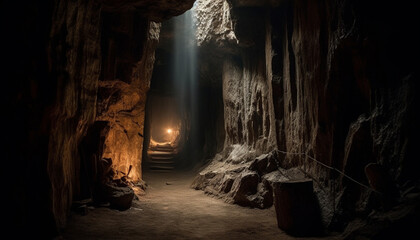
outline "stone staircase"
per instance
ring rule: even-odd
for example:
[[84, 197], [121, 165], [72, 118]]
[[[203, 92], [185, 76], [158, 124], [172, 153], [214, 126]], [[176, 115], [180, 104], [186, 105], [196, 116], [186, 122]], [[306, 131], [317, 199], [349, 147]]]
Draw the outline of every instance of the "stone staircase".
[[148, 155], [148, 164], [149, 170], [163, 172], [168, 172], [174, 169], [175, 167], [175, 158], [177, 154], [177, 149], [168, 144], [165, 145], [158, 145], [150, 147], [149, 146]]

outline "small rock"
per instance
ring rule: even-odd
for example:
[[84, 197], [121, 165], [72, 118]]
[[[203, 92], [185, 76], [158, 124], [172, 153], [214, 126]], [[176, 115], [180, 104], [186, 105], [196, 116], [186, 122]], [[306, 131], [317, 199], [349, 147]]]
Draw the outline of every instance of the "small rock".
[[249, 170], [259, 172], [257, 173], [261, 176], [265, 170], [267, 166], [268, 162], [268, 158], [269, 154], [262, 154], [253, 161], [249, 167]]
[[273, 153], [263, 154], [261, 155], [254, 160], [249, 167], [249, 170], [254, 171], [255, 171], [261, 176], [268, 173], [272, 172], [278, 169], [278, 166], [276, 157], [274, 153], [272, 152]]

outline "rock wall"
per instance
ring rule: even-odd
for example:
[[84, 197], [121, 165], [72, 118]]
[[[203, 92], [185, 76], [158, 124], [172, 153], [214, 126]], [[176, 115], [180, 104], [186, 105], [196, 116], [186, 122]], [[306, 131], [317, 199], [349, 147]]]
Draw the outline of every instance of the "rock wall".
[[225, 125], [226, 134], [225, 143], [225, 148], [235, 144], [241, 144], [249, 146], [250, 149], [255, 149], [259, 154], [273, 150], [275, 145], [274, 132], [274, 125], [271, 116], [272, 112], [270, 108], [271, 102], [268, 100], [270, 96], [270, 87], [266, 80], [265, 60], [264, 55], [253, 54], [245, 51], [240, 58], [227, 59], [223, 64], [223, 90]]
[[[6, 39], [3, 52], [10, 61], [6, 64], [3, 72], [7, 80], [7, 94], [2, 96], [2, 103], [6, 105], [5, 110], [11, 113], [11, 128], [7, 132], [7, 161], [14, 173], [21, 173], [22, 178], [14, 182], [8, 190], [17, 206], [10, 214], [11, 223], [21, 229], [28, 229], [36, 236], [52, 239], [56, 233], [55, 226], [64, 227], [72, 201], [90, 197], [98, 169], [97, 162], [104, 156], [114, 158], [114, 170], [128, 174], [127, 165], [133, 166], [129, 176], [135, 181], [141, 178], [141, 155], [144, 101], [148, 88], [154, 60], [154, 46], [158, 38], [159, 26], [150, 20], [161, 21], [183, 12], [192, 6], [193, 1], [127, 1], [123, 3], [115, 1], [64, 1], [24, 1], [17, 3], [7, 2], [1, 3], [2, 18]], [[112, 14], [116, 15], [117, 24], [106, 22]], [[104, 49], [103, 45], [113, 40], [118, 44]], [[114, 51], [114, 57], [108, 50]], [[109, 29], [114, 27], [123, 29]]]
[[[407, 43], [401, 38], [406, 32], [406, 22], [413, 20], [414, 14], [404, 6], [381, 5], [380, 11], [375, 11], [375, 3], [363, 4], [356, 1], [305, 1], [295, 2], [289, 1], [271, 11], [272, 39], [272, 63], [275, 107], [281, 109], [276, 114], [279, 149], [291, 153], [298, 152], [307, 154], [305, 158], [298, 158], [293, 154], [286, 154], [284, 161], [285, 166], [304, 165], [306, 170], [328, 185], [335, 181], [335, 190], [348, 196], [341, 198], [354, 203], [343, 207], [351, 211], [362, 207], [358, 204], [366, 200], [369, 190], [311, 160], [310, 156], [345, 173], [361, 183], [369, 185], [363, 169], [369, 163], [377, 163], [385, 167], [395, 183], [404, 184], [409, 179], [415, 179], [411, 173], [402, 173], [407, 165], [412, 167], [416, 165], [413, 153], [409, 146], [415, 140], [406, 129], [417, 133], [419, 128], [411, 123], [412, 109], [418, 107], [418, 100], [411, 97], [417, 87], [414, 80], [418, 77], [413, 64], [413, 56], [411, 51], [397, 50], [411, 45], [414, 51], [418, 50], [412, 42], [416, 37], [412, 33]], [[393, 20], [388, 19], [389, 14], [396, 16]]]
[[100, 29], [96, 26], [100, 25], [100, 5], [94, 2], [85, 2], [81, 1], [71, 2], [64, 1], [56, 4], [54, 11], [50, 45], [51, 53], [51, 66], [57, 78], [57, 94], [56, 105], [53, 111], [53, 123], [51, 127], [51, 134], [49, 144], [48, 167], [49, 176], [52, 184], [52, 209], [56, 218], [58, 226], [64, 226], [68, 208], [71, 204], [74, 196], [78, 194], [80, 186], [78, 174], [80, 170], [80, 158], [78, 147], [89, 126], [95, 119], [98, 82], [100, 71]]
[[[251, 170], [253, 164], [268, 158], [261, 155], [274, 149], [281, 150], [273, 152], [280, 170], [296, 167], [314, 179], [325, 192], [319, 196], [327, 224], [341, 230], [349, 220], [364, 211], [369, 212], [372, 207], [372, 199], [376, 197], [372, 192], [373, 180], [364, 174], [367, 163], [377, 163], [385, 169], [384, 174], [392, 177], [392, 185], [399, 185], [402, 192], [419, 179], [412, 173], [418, 166], [414, 152], [415, 135], [419, 132], [413, 112], [419, 105], [419, 100], [413, 96], [418, 89], [418, 72], [414, 63], [418, 37], [410, 30], [409, 23], [415, 21], [415, 15], [409, 5], [382, 4], [377, 1], [366, 3], [345, 0], [305, 1], [268, 1], [262, 2], [233, 0], [214, 3], [221, 6], [218, 13], [212, 12], [213, 24], [198, 19], [199, 36], [202, 48], [217, 44], [219, 55], [214, 54], [214, 58], [224, 59], [222, 75], [225, 128], [225, 148], [197, 178], [192, 187], [232, 200], [232, 191], [218, 188], [232, 179], [244, 179], [245, 170]], [[198, 14], [212, 11], [207, 1], [197, 1]], [[259, 174], [258, 182], [263, 183], [267, 173]], [[338, 170], [350, 176], [353, 180], [341, 175]], [[236, 39], [224, 45], [227, 39]], [[327, 168], [322, 164], [336, 169]]]
[[[225, 149], [234, 144], [245, 144], [261, 153], [271, 151], [276, 145], [275, 141], [273, 105], [271, 101], [271, 82], [267, 81], [268, 70], [266, 66], [265, 47], [265, 27], [260, 27], [265, 25], [265, 10], [249, 11], [249, 9], [239, 9], [233, 10], [227, 1], [207, 1], [203, 0], [196, 3], [197, 34], [198, 44], [201, 48], [203, 57], [208, 58], [207, 62], [214, 65], [214, 59], [218, 59], [219, 66], [213, 66], [212, 69], [220, 69], [222, 81], [215, 84], [221, 84], [223, 90], [225, 141]], [[216, 74], [204, 73], [201, 82]], [[212, 48], [212, 52], [206, 50]]]
[[141, 161], [144, 133], [144, 124], [146, 97], [149, 88], [154, 59], [154, 49], [158, 41], [160, 25], [149, 21], [136, 14], [127, 14], [103, 13], [104, 28], [102, 34], [103, 38], [102, 43], [103, 52], [107, 55], [103, 59], [102, 78], [99, 85], [97, 121], [107, 121], [110, 128], [105, 140], [102, 158], [112, 159], [112, 168], [115, 172], [114, 178], [120, 178], [124, 176], [135, 182], [141, 179]]
[[196, 34], [197, 38], [197, 43], [199, 46], [206, 45], [214, 45], [218, 47], [223, 47], [230, 44], [236, 44], [236, 37], [233, 31], [232, 21], [230, 15], [230, 7], [227, 1], [221, 0], [212, 1], [206, 0], [196, 0], [195, 16], [197, 25], [197, 30]]
[[[416, 29], [415, 7], [409, 1], [387, 3], [380, 1], [335, 0], [275, 1], [212, 1], [200, 0], [198, 4], [200, 53], [212, 60], [200, 66], [202, 76], [223, 92], [223, 114], [217, 104], [214, 117], [213, 126], [224, 125], [225, 134], [217, 134], [216, 138], [225, 137], [223, 149], [200, 177], [198, 188], [217, 194], [226, 194], [232, 202], [259, 207], [269, 206], [270, 182], [277, 181], [287, 175], [298, 175], [297, 169], [283, 170], [295, 166], [311, 174], [327, 192], [317, 196], [335, 200], [337, 205], [327, 205], [335, 211], [336, 228], [343, 228], [348, 220], [358, 214], [367, 214], [375, 195], [340, 175], [316, 164], [307, 157], [277, 152], [266, 153], [277, 148], [282, 151], [304, 153], [342, 171], [374, 189], [394, 189], [386, 184], [396, 185], [402, 201], [417, 189], [413, 186], [418, 180], [416, 146], [419, 129], [416, 111], [419, 107], [417, 58], [419, 38]], [[1, 3], [1, 22], [4, 35], [1, 46], [7, 63], [1, 64], [6, 86], [1, 102], [7, 116], [4, 136], [7, 176], [7, 191], [14, 206], [7, 209], [7, 215], [13, 227], [17, 226], [43, 238], [53, 238], [56, 221], [61, 228], [65, 223], [66, 215], [73, 200], [87, 196], [92, 179], [88, 175], [87, 159], [101, 159], [103, 151], [114, 160], [114, 168], [128, 175], [127, 165], [133, 165], [133, 179], [140, 178], [140, 169], [125, 159], [139, 157], [140, 150], [132, 150], [141, 145], [144, 94], [147, 90], [152, 66], [153, 47], [157, 38], [157, 27], [151, 20], [158, 22], [181, 13], [192, 6], [193, 1], [159, 1], [137, 0], [120, 2], [111, 0], [85, 1], [5, 1]], [[104, 137], [104, 145], [98, 140], [97, 152], [89, 152], [97, 157], [86, 156], [83, 144], [92, 136]], [[114, 15], [124, 29], [113, 29], [105, 22]], [[380, 165], [366, 170], [368, 177], [363, 170], [368, 162]], [[121, 155], [115, 144], [131, 151]], [[135, 53], [126, 53], [128, 45], [135, 47]], [[115, 37], [114, 47], [110, 46], [111, 37]], [[128, 25], [130, 17], [137, 26]], [[113, 49], [122, 56], [112, 56]]]
[[[154, 59], [154, 49], [159, 37], [159, 24], [150, 21], [153, 12], [157, 21], [169, 18], [168, 9], [174, 14], [179, 14], [192, 6], [191, 0], [174, 8], [164, 0], [158, 3], [147, 1], [133, 1], [121, 4], [119, 9], [112, 1], [92, 1], [88, 3], [62, 1], [57, 3], [54, 15], [52, 31], [52, 51], [57, 58], [51, 61], [63, 65], [53, 68], [58, 69], [59, 87], [56, 120], [57, 126], [52, 128], [52, 137], [50, 142], [49, 169], [53, 190], [54, 213], [59, 226], [63, 226], [72, 200], [91, 196], [98, 169], [87, 166], [98, 166], [101, 158], [111, 159], [115, 178], [128, 177], [132, 182], [141, 179], [141, 162], [146, 94], [149, 88]], [[99, 145], [94, 157], [81, 155], [80, 150], [82, 141], [90, 126], [104, 134], [103, 145]], [[83, 175], [88, 182], [79, 182]], [[91, 185], [90, 189], [86, 189], [86, 185]], [[101, 124], [91, 125], [96, 121]]]
[[[208, 167], [200, 173], [192, 185], [196, 189], [201, 189], [207, 192], [224, 198], [229, 202], [236, 203], [244, 206], [261, 207], [269, 207], [273, 198], [269, 196], [272, 191], [268, 186], [268, 181], [263, 181], [261, 177], [251, 166], [258, 165], [253, 163], [258, 156], [262, 155], [262, 165], [267, 165], [267, 154], [263, 155], [277, 148], [276, 140], [274, 106], [272, 100], [272, 85], [267, 76], [271, 76], [271, 69], [267, 68], [266, 51], [271, 49], [266, 48], [266, 9], [234, 8], [226, 1], [218, 1], [214, 3], [209, 1], [198, 1], [196, 5], [197, 31], [197, 38], [200, 49], [206, 60], [202, 61], [220, 65], [211, 67], [211, 71], [220, 69], [220, 78], [213, 85], [221, 85], [223, 101], [223, 121], [225, 133], [223, 150], [218, 153]], [[261, 174], [271, 172], [277, 168], [277, 163], [270, 160], [270, 170], [261, 167]], [[205, 81], [210, 76], [218, 76], [213, 73], [202, 74], [200, 81]]]

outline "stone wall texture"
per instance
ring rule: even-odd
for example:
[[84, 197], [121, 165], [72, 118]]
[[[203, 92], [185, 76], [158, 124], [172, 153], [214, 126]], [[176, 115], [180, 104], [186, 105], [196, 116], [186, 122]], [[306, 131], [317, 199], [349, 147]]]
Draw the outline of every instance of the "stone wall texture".
[[73, 200], [73, 195], [77, 193], [80, 186], [79, 178], [80, 160], [78, 147], [89, 126], [95, 119], [98, 82], [100, 71], [100, 29], [96, 26], [100, 25], [100, 5], [94, 2], [74, 1], [64, 1], [56, 4], [54, 11], [50, 48], [52, 53], [51, 63], [57, 77], [57, 97], [53, 115], [49, 145], [48, 170], [52, 188], [52, 209], [59, 226], [63, 226], [65, 222], [68, 208]]
[[[342, 0], [311, 1], [232, 1], [217, 1], [219, 12], [215, 12], [206, 1], [197, 1], [198, 15], [211, 11], [212, 21], [199, 22], [206, 17], [198, 17], [198, 37], [203, 48], [214, 43], [224, 43], [228, 39], [236, 39], [228, 44], [216, 44], [221, 55], [213, 54], [212, 58], [219, 58], [223, 63], [222, 78], [225, 127], [225, 147], [199, 175], [192, 186], [231, 201], [233, 195], [219, 185], [241, 177], [262, 155], [274, 151], [279, 169], [289, 169], [297, 167], [315, 180], [321, 188], [327, 189], [324, 215], [328, 215], [327, 223], [351, 218], [358, 209], [366, 209], [367, 204], [372, 198], [372, 190], [354, 182], [336, 171], [341, 171], [363, 185], [370, 186], [364, 170], [368, 163], [380, 164], [392, 179], [392, 184], [399, 186], [402, 192], [413, 181], [418, 181], [413, 169], [418, 167], [415, 151], [416, 135], [419, 131], [414, 112], [419, 106], [419, 100], [413, 96], [418, 89], [418, 71], [414, 64], [418, 38], [407, 24], [414, 22], [415, 15], [408, 5], [382, 4], [378, 1], [368, 2]], [[266, 173], [262, 173], [258, 181], [262, 183]]]
[[[206, 156], [214, 156], [210, 164], [197, 177], [192, 186], [240, 205], [265, 208], [272, 205], [272, 183], [309, 177], [313, 179], [325, 223], [341, 231], [354, 216], [365, 216], [379, 205], [383, 208], [392, 208], [395, 202], [402, 203], [419, 189], [417, 142], [419, 131], [418, 63], [419, 39], [415, 5], [408, 0], [397, 2], [346, 0], [257, 1], [253, 0], [196, 0], [197, 41], [200, 47], [200, 80], [209, 108], [203, 116], [216, 131], [207, 132], [204, 138]], [[24, 1], [5, 1], [1, 2], [2, 52], [6, 63], [2, 64], [2, 77], [6, 86], [1, 100], [7, 123], [3, 137], [7, 177], [6, 190], [14, 206], [5, 210], [11, 224], [46, 239], [56, 236], [55, 227], [64, 227], [72, 201], [90, 197], [98, 174], [97, 164], [102, 158], [111, 159], [115, 179], [126, 175], [133, 181], [141, 179], [141, 156], [144, 131], [144, 109], [154, 63], [154, 52], [159, 36], [159, 22], [184, 12], [193, 6], [194, 1], [144, 0], [117, 1], [111, 0], [96, 0]], [[335, 171], [343, 172], [367, 188]], [[373, 191], [379, 191], [387, 198], [380, 197]], [[381, 223], [379, 217], [370, 223]]]
[[128, 167], [132, 166], [129, 176], [133, 182], [141, 178], [142, 137], [144, 121], [144, 107], [154, 62], [154, 48], [159, 38], [159, 22], [182, 13], [191, 8], [193, 1], [103, 1], [99, 0], [85, 1], [63, 1], [23, 1], [19, 3], [5, 2], [1, 4], [2, 21], [7, 39], [1, 50], [10, 61], [4, 69], [8, 92], [1, 103], [6, 103], [5, 110], [11, 113], [10, 119], [13, 123], [5, 136], [9, 136], [7, 159], [13, 172], [22, 172], [22, 178], [11, 185], [12, 200], [19, 206], [17, 212], [11, 213], [12, 225], [31, 229], [42, 238], [53, 238], [55, 226], [63, 227], [73, 201], [91, 197], [94, 184], [97, 180], [99, 161], [104, 157], [113, 160], [113, 169], [117, 177], [128, 174]]

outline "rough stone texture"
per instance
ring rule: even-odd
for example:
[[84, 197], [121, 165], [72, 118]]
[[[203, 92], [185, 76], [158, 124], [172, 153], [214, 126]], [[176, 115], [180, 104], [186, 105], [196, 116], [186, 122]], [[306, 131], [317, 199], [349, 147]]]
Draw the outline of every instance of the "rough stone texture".
[[108, 24], [104, 27], [102, 35], [107, 37], [102, 46], [108, 58], [103, 58], [102, 78], [99, 84], [97, 121], [106, 121], [111, 125], [104, 144], [103, 158], [111, 158], [115, 173], [114, 178], [120, 178], [126, 176], [133, 181], [139, 181], [141, 177], [141, 162], [143, 145], [146, 96], [149, 89], [154, 60], [154, 50], [158, 41], [160, 25], [149, 21], [135, 14], [130, 15], [126, 14], [103, 13], [103, 21]]
[[108, 121], [111, 128], [106, 137], [104, 144], [104, 151], [102, 157], [112, 159], [113, 164], [112, 167], [117, 173], [114, 177], [119, 178], [128, 174], [128, 171], [131, 165], [132, 170], [128, 176], [135, 181], [141, 178], [141, 164], [142, 144], [143, 140], [139, 133], [142, 134], [140, 124], [144, 118], [144, 114], [138, 108], [138, 106], [141, 99], [137, 92], [127, 84], [123, 82], [116, 82], [126, 86], [124, 86], [120, 89], [114, 85], [112, 87], [101, 84], [100, 91], [108, 87], [114, 92], [114, 96], [119, 94], [130, 101], [134, 101], [134, 107], [128, 108], [129, 104], [118, 107], [118, 102], [125, 101], [120, 98], [114, 106], [110, 104], [109, 109], [115, 108], [117, 111], [113, 112], [109, 111], [103, 112], [98, 116], [97, 120], [102, 121]]
[[[126, 36], [134, 41], [141, 39], [133, 53], [139, 59], [129, 59], [127, 68], [117, 74], [130, 78], [129, 85], [139, 91], [144, 100], [153, 66], [153, 47], [158, 38], [159, 26], [149, 19], [161, 20], [180, 14], [191, 7], [193, 1], [138, 1], [134, 12], [124, 3], [113, 1], [105, 6], [103, 1], [22, 1], [18, 3], [11, 1], [1, 2], [2, 29], [5, 33], [2, 44], [2, 53], [10, 60], [2, 71], [7, 81], [6, 94], [2, 94], [2, 104], [6, 105], [4, 109], [11, 114], [9, 118], [12, 123], [4, 135], [8, 137], [6, 141], [8, 169], [15, 173], [19, 172], [22, 177], [11, 186], [13, 199], [19, 207], [11, 216], [11, 224], [16, 228], [25, 229], [42, 239], [52, 239], [57, 233], [54, 227], [63, 227], [72, 201], [92, 194], [93, 184], [96, 180], [96, 169], [90, 165], [101, 159], [102, 146], [96, 145], [85, 148], [86, 139], [96, 136], [109, 125], [96, 128], [95, 124], [104, 121], [96, 119], [99, 81], [103, 79], [102, 70], [113, 65], [104, 66], [102, 58], [113, 58], [101, 47], [101, 42], [108, 39], [100, 27], [109, 24], [104, 21], [108, 13], [106, 9], [112, 8], [113, 13], [129, 17], [134, 15], [144, 20], [132, 19], [138, 32], [143, 33], [143, 39], [126, 32]], [[141, 146], [141, 141], [133, 135], [142, 132], [141, 104], [134, 113], [128, 113], [138, 120], [140, 127], [122, 126], [135, 141], [136, 146]], [[141, 177], [139, 167], [133, 165], [133, 178]], [[112, 127], [109, 134], [118, 132]], [[128, 119], [120, 117], [126, 125]], [[91, 129], [99, 132], [89, 133]], [[118, 93], [130, 93], [125, 90]], [[117, 81], [116, 77], [108, 80]], [[130, 152], [131, 156], [137, 154]]]
[[233, 201], [231, 202], [238, 204], [238, 205], [249, 206], [249, 201], [247, 197], [250, 195], [254, 195], [257, 191], [257, 189], [259, 178], [257, 174], [253, 172], [242, 172], [240, 176], [239, 176], [235, 179], [231, 188], [230, 195]]
[[52, 119], [51, 134], [49, 141], [48, 170], [52, 188], [52, 208], [58, 224], [61, 228], [65, 223], [69, 207], [80, 186], [78, 175], [80, 167], [80, 158], [78, 147], [89, 126], [95, 119], [98, 82], [100, 71], [100, 31], [98, 27], [100, 23], [100, 5], [92, 1], [63, 1], [57, 3], [54, 10], [50, 47], [51, 55], [50, 64], [57, 77], [57, 97]]
[[343, 238], [347, 240], [360, 239], [393, 239], [398, 238], [405, 239], [409, 239], [417, 235], [418, 229], [418, 220], [420, 217], [420, 195], [418, 193], [412, 193], [402, 198], [402, 204], [398, 205], [386, 212], [375, 212], [373, 213], [365, 219], [358, 218], [350, 223], [343, 234]]
[[[413, 17], [405, 7], [394, 8], [385, 4], [377, 14], [371, 14], [376, 8], [374, 3], [362, 5], [356, 1], [290, 1], [271, 12], [272, 38], [273, 99], [276, 110], [277, 141], [279, 149], [289, 152], [305, 153], [330, 166], [337, 168], [363, 184], [368, 184], [363, 169], [370, 161], [382, 164], [393, 177], [393, 181], [415, 179], [409, 171], [401, 174], [407, 166], [416, 165], [410, 143], [415, 140], [408, 131], [418, 132], [418, 127], [411, 123], [412, 109], [418, 106], [418, 102], [411, 97], [416, 88], [415, 82], [416, 76], [413, 66], [411, 53], [398, 50], [399, 46], [408, 44], [417, 49], [410, 38], [409, 43], [399, 40], [405, 31], [405, 22]], [[293, 154], [286, 154], [285, 165], [297, 166], [301, 165], [315, 177], [328, 185], [333, 184], [332, 194], [337, 197], [346, 217], [351, 218], [361, 209], [369, 210], [369, 206], [364, 204], [369, 197], [368, 190], [343, 176], [332, 172], [307, 158], [299, 158]], [[389, 14], [395, 15], [399, 18], [393, 23], [385, 16]], [[339, 197], [334, 191], [343, 192]]]
[[263, 154], [259, 156], [253, 161], [249, 167], [249, 169], [255, 171], [261, 176], [274, 171], [278, 169], [279, 167], [278, 159], [278, 155], [277, 152], [267, 154]]
[[[265, 69], [264, 60], [259, 56], [248, 56], [245, 55], [243, 60], [233, 59], [229, 59], [225, 61], [223, 71], [223, 90], [225, 125], [226, 135], [225, 144], [225, 148], [235, 144], [243, 144], [248, 146], [252, 149], [256, 149], [259, 153], [266, 152], [274, 148], [275, 141], [274, 139], [274, 127], [270, 119], [269, 87], [265, 80]], [[260, 63], [254, 60], [259, 57]]]
[[[232, 28], [238, 45], [229, 45], [230, 55], [202, 65], [206, 73], [220, 69], [219, 73], [212, 72], [211, 79], [220, 75], [218, 84], [231, 89], [233, 93], [223, 90], [225, 108], [223, 115], [226, 137], [224, 149], [202, 175], [216, 171], [218, 176], [209, 176], [199, 189], [214, 189], [215, 184], [224, 179], [222, 192], [229, 193], [237, 176], [248, 168], [258, 156], [276, 148], [290, 152], [304, 152], [327, 164], [345, 172], [367, 185], [363, 164], [373, 162], [381, 165], [401, 192], [408, 190], [418, 180], [417, 141], [419, 130], [418, 66], [417, 62], [419, 38], [414, 23], [418, 23], [415, 3], [406, 0], [400, 3], [378, 1], [334, 0], [317, 0], [291, 1], [273, 3], [271, 8], [254, 7], [255, 1], [229, 1], [230, 5], [219, 2], [222, 12], [216, 15], [225, 22], [227, 31], [221, 29], [220, 33], [230, 34]], [[65, 1], [2, 1], [1, 23], [4, 30], [2, 52], [7, 60], [2, 70], [7, 87], [1, 99], [8, 124], [3, 135], [6, 152], [6, 168], [15, 180], [10, 190], [19, 209], [9, 215], [13, 225], [39, 233], [46, 227], [53, 235], [52, 210], [60, 228], [63, 224], [72, 199], [80, 195], [82, 164], [80, 145], [97, 116], [97, 102], [98, 79], [134, 85], [133, 78], [146, 79], [152, 67], [151, 61], [132, 60], [146, 65], [122, 68], [121, 77], [101, 77], [101, 69], [111, 69], [101, 63], [101, 57], [110, 57], [101, 46], [101, 17], [104, 12], [132, 16], [134, 8], [142, 20], [139, 29], [146, 35], [149, 20], [154, 16], [142, 16], [146, 11], [157, 15], [155, 20], [185, 11], [193, 2], [165, 1], [124, 1], [128, 4], [108, 0], [104, 6], [100, 1]], [[354, 212], [372, 196], [367, 190], [299, 155], [287, 154], [277, 159], [282, 167], [298, 166], [307, 170], [339, 202], [338, 206], [344, 209], [346, 221], [361, 212]], [[139, 54], [146, 47], [138, 43], [139, 57], [152, 56], [148, 53]], [[39, 222], [39, 227], [31, 224], [37, 221], [41, 211], [46, 213]], [[222, 35], [220, 41], [209, 35], [204, 38], [216, 42], [224, 42]], [[241, 148], [241, 154], [233, 157], [231, 153]], [[161, 12], [152, 11], [157, 6], [163, 7]], [[275, 171], [264, 175], [278, 177]], [[363, 207], [368, 212], [374, 207]]]
[[138, 12], [143, 16], [153, 21], [160, 22], [169, 19], [170, 17], [179, 15], [183, 13], [192, 7], [195, 0], [178, 1], [168, 0], [130, 0], [126, 1], [112, 0], [99, 0], [103, 5], [103, 10], [110, 12]]
[[200, 46], [204, 44], [210, 44], [214, 45], [218, 47], [226, 47], [230, 44], [236, 44], [237, 40], [235, 34], [233, 30], [232, 20], [230, 16], [230, 8], [228, 3], [224, 0], [197, 0], [196, 3], [195, 13], [195, 17], [197, 25], [197, 30], [196, 34], [197, 38], [197, 44]]
[[[51, 59], [52, 69], [57, 72], [58, 86], [57, 102], [51, 134], [48, 166], [52, 187], [53, 211], [59, 227], [64, 226], [67, 213], [72, 200], [81, 196], [80, 188], [86, 185], [91, 185], [98, 169], [90, 170], [85, 174], [79, 167], [85, 166], [84, 157], [79, 154], [80, 143], [90, 125], [95, 122], [107, 122], [109, 128], [102, 146], [98, 147], [103, 156], [97, 156], [97, 161], [103, 157], [112, 159], [114, 178], [128, 177], [132, 181], [139, 181], [141, 177], [141, 159], [143, 138], [144, 110], [146, 99], [146, 93], [149, 89], [154, 60], [154, 49], [159, 37], [160, 24], [153, 22], [149, 19], [161, 20], [181, 13], [191, 7], [192, 1], [180, 3], [172, 1], [170, 4], [166, 2], [134, 1], [127, 3], [92, 1], [88, 3], [64, 1], [59, 1], [55, 6], [51, 36]], [[81, 182], [80, 173], [88, 175], [85, 182]], [[175, 3], [177, 7], [170, 5]], [[126, 7], [130, 5], [136, 8]]]
[[[264, 198], [267, 194], [266, 190], [257, 191], [257, 185], [262, 184], [259, 174], [266, 173], [277, 169], [270, 160], [270, 167], [266, 170], [266, 166], [254, 167], [257, 156], [270, 151], [276, 147], [273, 105], [271, 101], [271, 82], [267, 81], [267, 72], [265, 53], [265, 27], [257, 24], [265, 22], [264, 11], [254, 12], [242, 9], [233, 10], [227, 1], [218, 1], [214, 3], [209, 1], [198, 1], [196, 5], [197, 19], [197, 41], [205, 53], [207, 47], [212, 49], [217, 46], [218, 53], [213, 50], [208, 56], [218, 59], [221, 72], [224, 110], [224, 126], [225, 130], [224, 149], [217, 157], [221, 162], [214, 160], [214, 164], [210, 164], [197, 178], [195, 182], [202, 180], [206, 183], [193, 184], [194, 188], [203, 189], [209, 193], [225, 198], [227, 201], [237, 203], [245, 206], [260, 207], [267, 207], [271, 205], [269, 200], [272, 196]], [[250, 192], [244, 193], [242, 186], [248, 186], [248, 177], [244, 178], [240, 173], [251, 166], [251, 172], [251, 176], [258, 176], [254, 182], [255, 188]], [[200, 177], [210, 172], [221, 172], [222, 181]], [[261, 156], [262, 160], [268, 156]], [[222, 188], [217, 186], [222, 183]], [[235, 179], [232, 183], [230, 179]]]
[[230, 147], [228, 156], [217, 155], [217, 161], [214, 161], [194, 179], [191, 187], [197, 190], [204, 190], [206, 193], [217, 196], [225, 200], [226, 202], [254, 208], [267, 208], [273, 206], [273, 188], [276, 183], [286, 181], [301, 179], [305, 177], [301, 170], [294, 168], [286, 170], [278, 167], [280, 154], [275, 151], [255, 157], [255, 154], [250, 153], [247, 146], [237, 144]]
[[74, 197], [74, 201], [81, 201], [87, 199], [91, 199], [95, 200], [96, 190], [106, 181], [112, 178], [114, 172], [112, 168], [112, 159], [108, 158], [102, 158], [104, 146], [105, 138], [108, 134], [110, 129], [108, 122], [102, 121], [97, 121], [90, 125], [85, 136], [82, 139], [78, 148], [80, 156], [80, 169], [77, 173], [79, 178], [80, 185], [78, 193]]
[[[418, 70], [414, 63], [418, 52], [418, 37], [410, 28], [408, 23], [416, 21], [411, 4], [383, 4], [379, 1], [364, 3], [346, 0], [328, 0], [320, 1], [309, 0], [303, 1], [264, 1], [263, 5], [272, 7], [262, 8], [254, 1], [227, 1], [229, 7], [218, 7], [219, 13], [211, 13], [218, 21], [220, 28], [210, 27], [203, 22], [197, 25], [208, 33], [197, 36], [202, 40], [201, 47], [206, 48], [206, 40], [210, 44], [225, 41], [231, 28], [238, 44], [220, 45], [223, 58], [222, 82], [223, 86], [225, 136], [225, 148], [200, 175], [210, 172], [227, 173], [234, 168], [239, 172], [230, 177], [234, 179], [255, 163], [251, 160], [276, 148], [287, 153], [278, 158], [279, 166], [285, 168], [300, 167], [316, 180], [319, 196], [328, 206], [320, 206], [326, 215], [336, 214], [332, 220], [339, 218], [344, 227], [355, 215], [368, 212], [377, 207], [370, 199], [375, 197], [371, 191], [338, 173], [315, 162], [309, 156], [348, 175], [365, 185], [369, 185], [364, 170], [366, 165], [373, 162], [381, 165], [386, 173], [404, 190], [420, 179], [414, 173], [419, 166], [415, 152], [416, 138], [419, 133], [418, 118], [414, 109], [419, 108], [419, 100], [413, 96], [418, 89]], [[243, 145], [242, 160], [233, 161], [230, 154], [237, 144]], [[211, 11], [204, 1], [199, 1], [197, 7], [202, 14]], [[218, 189], [211, 185], [220, 182], [205, 180], [200, 189]], [[221, 6], [227, 3], [216, 2]]]

